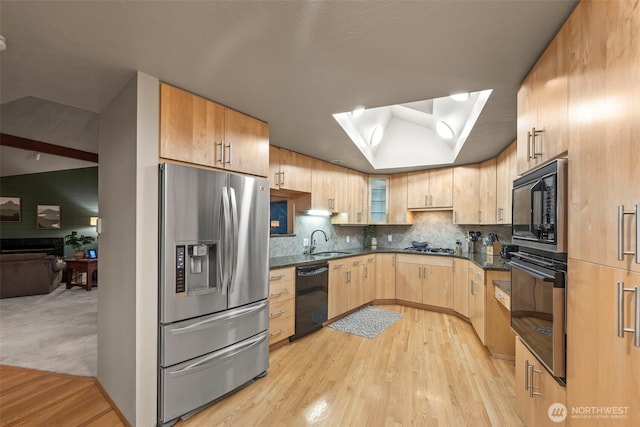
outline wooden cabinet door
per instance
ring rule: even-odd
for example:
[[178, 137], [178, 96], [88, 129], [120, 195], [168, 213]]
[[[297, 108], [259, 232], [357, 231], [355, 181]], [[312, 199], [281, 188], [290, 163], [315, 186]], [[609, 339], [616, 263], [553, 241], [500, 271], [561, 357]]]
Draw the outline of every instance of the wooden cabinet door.
[[[633, 71], [640, 68], [639, 48], [640, 24], [637, 11], [627, 2], [587, 2], [579, 4], [568, 22], [573, 38], [571, 42], [573, 52], [569, 78], [570, 153], [569, 174], [569, 254], [573, 258], [640, 272], [640, 266], [631, 255], [623, 255], [623, 261], [617, 260], [618, 244], [617, 206], [623, 206], [625, 211], [633, 211], [636, 204], [640, 204], [640, 191], [638, 185], [640, 181], [640, 152], [637, 136], [640, 132], [640, 104], [640, 77]], [[633, 215], [623, 215], [622, 251], [637, 252], [639, 244], [635, 232], [640, 219]], [[605, 46], [617, 46], [606, 50]], [[599, 244], [592, 244], [595, 238]]]
[[349, 291], [348, 284], [350, 269], [345, 261], [329, 261], [329, 278], [328, 301], [328, 318], [331, 319], [344, 313], [349, 310], [349, 303], [348, 299]]
[[447, 308], [452, 308], [453, 304], [453, 275], [451, 259], [447, 258], [449, 266], [441, 265], [425, 265], [425, 276], [423, 280], [423, 292], [422, 303], [436, 307]]
[[280, 184], [280, 154], [283, 150], [277, 147], [269, 145], [269, 173], [268, 177], [270, 188], [275, 190], [280, 189], [279, 182]]
[[375, 299], [381, 300], [392, 299], [396, 299], [396, 267], [395, 263], [396, 255], [391, 253], [378, 253], [376, 256], [376, 272], [375, 295]]
[[377, 268], [376, 261], [376, 255], [369, 255], [365, 257], [364, 263], [361, 268], [360, 282], [362, 291], [362, 299], [360, 305], [367, 304], [375, 299], [376, 287], [376, 272]]
[[345, 198], [347, 206], [347, 211], [349, 220], [349, 224], [367, 224], [369, 215], [368, 202], [368, 183], [367, 176], [359, 172], [353, 171], [348, 171], [348, 185], [347, 187], [348, 193]]
[[453, 258], [453, 265], [453, 309], [460, 314], [466, 317], [469, 317], [469, 295], [470, 291], [468, 277], [469, 279], [468, 265], [468, 261], [463, 259]]
[[280, 169], [280, 189], [297, 191], [310, 193], [312, 189], [311, 164], [311, 158], [286, 149], [280, 149], [279, 153]]
[[480, 200], [478, 224], [496, 224], [496, 159], [494, 158], [486, 161], [480, 164], [480, 175], [479, 198]]
[[479, 198], [480, 167], [477, 163], [473, 165], [455, 167], [453, 171], [453, 222], [456, 224], [478, 224]]
[[533, 404], [528, 387], [529, 375], [528, 364], [536, 359], [534, 357], [524, 345], [517, 337], [515, 343], [515, 381], [516, 411], [527, 427], [535, 427], [535, 413]]
[[496, 163], [496, 224], [511, 224], [512, 220], [512, 197], [513, 181], [516, 177], [516, 154], [517, 144], [515, 141], [505, 149], [498, 157]]
[[225, 169], [264, 177], [268, 176], [269, 170], [268, 156], [269, 154], [269, 127], [267, 123], [261, 121], [226, 107], [225, 116], [225, 138], [223, 150], [223, 154]]
[[399, 300], [418, 303], [422, 303], [423, 291], [422, 279], [424, 266], [417, 257], [422, 257], [419, 255], [408, 255], [398, 254], [396, 257], [396, 298]]
[[536, 129], [543, 130], [535, 139], [535, 143], [532, 152], [536, 158], [536, 164], [542, 164], [568, 150], [568, 131], [567, 116], [568, 94], [568, 81], [567, 76], [569, 49], [565, 42], [570, 40], [566, 35], [567, 31], [560, 31], [549, 45], [536, 64], [534, 73], [537, 108], [537, 122]]
[[331, 211], [332, 199], [333, 168], [331, 164], [326, 162], [314, 159], [312, 162], [312, 180], [311, 203], [311, 208], [321, 210]]
[[496, 287], [493, 282], [495, 280], [510, 281], [510, 272], [506, 271], [499, 271], [490, 270], [485, 271], [486, 293], [486, 318], [485, 322], [486, 326], [485, 334], [486, 340], [486, 345], [493, 357], [507, 358], [515, 356], [514, 341], [515, 335], [510, 326], [510, 311], [496, 299]]
[[517, 144], [516, 163], [518, 176], [523, 174], [535, 166], [535, 159], [531, 157], [531, 141], [529, 135], [532, 129], [537, 123], [537, 103], [535, 99], [534, 82], [533, 70], [523, 81], [518, 91], [517, 98]]
[[[624, 288], [633, 288], [640, 285], [640, 274], [623, 270], [570, 259], [567, 289], [567, 401], [569, 407], [629, 407], [627, 419], [606, 420], [606, 425], [619, 426], [640, 425], [640, 348], [633, 345], [633, 333], [624, 333], [622, 338], [617, 336], [618, 320], [618, 303], [617, 282], [622, 282]], [[623, 327], [633, 329], [635, 299], [632, 292], [624, 292], [622, 304], [623, 312]], [[602, 425], [602, 420], [594, 419], [569, 419], [569, 426], [593, 426]]]
[[429, 171], [420, 171], [418, 172], [412, 172], [407, 174], [407, 207], [410, 209], [420, 209], [429, 207], [429, 196], [430, 192], [429, 185], [430, 184], [429, 177]]
[[429, 172], [429, 208], [449, 208], [453, 206], [453, 168], [444, 168], [442, 169], [434, 169]]
[[469, 303], [469, 318], [475, 330], [483, 345], [486, 345], [486, 325], [485, 321], [486, 317], [486, 293], [484, 272], [481, 268], [470, 262], [469, 263], [470, 298]]
[[408, 211], [408, 173], [402, 173], [400, 174], [394, 174], [389, 176], [389, 211], [387, 221], [390, 224], [413, 224], [413, 214]]
[[205, 99], [161, 82], [160, 89], [160, 149], [159, 154], [161, 158], [214, 167], [221, 167], [215, 164], [215, 157], [217, 149], [216, 144], [221, 143], [224, 137], [225, 108]]

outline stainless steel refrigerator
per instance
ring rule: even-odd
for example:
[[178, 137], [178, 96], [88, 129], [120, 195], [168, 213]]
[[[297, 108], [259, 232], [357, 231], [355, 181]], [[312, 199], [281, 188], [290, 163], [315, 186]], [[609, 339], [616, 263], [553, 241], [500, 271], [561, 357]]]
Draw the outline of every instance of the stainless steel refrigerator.
[[158, 415], [159, 425], [171, 425], [180, 417], [187, 416], [226, 394], [265, 374], [268, 367], [268, 287], [269, 183], [264, 179], [164, 163], [160, 168], [160, 190], [159, 371]]

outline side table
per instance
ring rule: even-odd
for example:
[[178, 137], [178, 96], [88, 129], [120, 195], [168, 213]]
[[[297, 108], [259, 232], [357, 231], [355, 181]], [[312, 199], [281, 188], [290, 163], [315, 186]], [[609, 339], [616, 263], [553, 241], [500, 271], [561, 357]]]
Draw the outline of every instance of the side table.
[[[65, 260], [67, 268], [66, 275], [66, 289], [70, 289], [73, 286], [85, 286], [87, 291], [90, 291], [93, 285], [93, 272], [97, 270], [98, 264], [98, 259], [82, 259], [80, 260], [70, 259]], [[78, 283], [77, 279], [78, 275], [76, 273], [76, 281], [72, 283], [73, 274], [74, 270], [77, 273], [86, 273], [86, 284]]]

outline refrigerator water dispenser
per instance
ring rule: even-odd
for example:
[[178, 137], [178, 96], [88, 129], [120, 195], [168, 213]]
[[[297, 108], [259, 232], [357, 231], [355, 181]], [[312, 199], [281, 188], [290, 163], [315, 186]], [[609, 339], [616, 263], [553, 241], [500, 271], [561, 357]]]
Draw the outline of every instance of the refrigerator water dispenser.
[[176, 293], [187, 293], [187, 295], [194, 295], [212, 292], [218, 288], [219, 279], [218, 276], [217, 260], [218, 242], [194, 242], [176, 246]]

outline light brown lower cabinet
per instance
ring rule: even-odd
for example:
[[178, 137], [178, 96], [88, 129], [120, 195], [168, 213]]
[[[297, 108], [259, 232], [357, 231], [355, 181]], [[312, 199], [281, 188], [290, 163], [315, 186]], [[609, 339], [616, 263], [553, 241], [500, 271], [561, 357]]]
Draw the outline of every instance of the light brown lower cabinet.
[[270, 270], [269, 277], [269, 344], [271, 345], [284, 340], [295, 334], [295, 267], [286, 267], [284, 268], [274, 269]]
[[472, 262], [468, 262], [469, 298], [469, 318], [475, 331], [483, 345], [486, 345], [486, 297], [485, 274], [484, 270]]
[[[569, 412], [566, 406], [566, 391], [546, 370], [521, 341], [517, 336], [515, 342], [516, 364], [515, 368], [516, 390], [516, 407], [518, 414], [526, 425], [530, 427], [561, 426], [565, 425]], [[598, 388], [598, 383], [594, 382], [590, 388]]]
[[441, 256], [430, 256], [403, 254], [398, 254], [396, 258], [396, 296], [398, 300], [451, 309], [453, 305], [453, 263], [451, 257]]
[[[576, 411], [568, 416], [568, 425], [581, 427], [612, 426], [640, 426], [640, 347], [634, 346], [634, 332], [623, 332], [621, 338], [618, 334], [618, 328], [633, 329], [640, 319], [636, 318], [635, 308], [640, 295], [634, 295], [636, 287], [640, 287], [640, 273], [569, 259], [567, 293], [567, 400], [569, 411]], [[623, 287], [620, 295], [618, 286]], [[592, 411], [607, 412], [598, 414]]]
[[512, 359], [515, 355], [514, 339], [515, 335], [510, 326], [510, 304], [505, 302], [505, 298], [510, 298], [510, 296], [501, 291], [493, 282], [495, 280], [510, 281], [510, 272], [493, 270], [487, 270], [485, 273], [486, 290], [486, 329], [485, 333], [486, 345], [493, 357], [500, 358]]
[[329, 261], [328, 315], [328, 319], [332, 319], [360, 306], [372, 301], [375, 297], [376, 275], [376, 258], [374, 254], [369, 255], [338, 259]]
[[468, 264], [468, 260], [455, 258], [453, 260], [453, 279], [454, 283], [453, 298], [453, 310], [465, 317], [469, 318], [469, 283], [468, 279], [469, 275]]
[[376, 256], [376, 281], [375, 300], [396, 300], [396, 254], [392, 253], [378, 253]]

